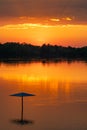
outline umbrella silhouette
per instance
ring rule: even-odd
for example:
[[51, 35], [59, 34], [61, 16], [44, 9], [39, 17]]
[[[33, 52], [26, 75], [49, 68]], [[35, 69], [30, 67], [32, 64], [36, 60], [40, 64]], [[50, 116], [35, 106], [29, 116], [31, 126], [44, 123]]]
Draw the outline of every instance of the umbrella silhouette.
[[23, 110], [24, 104], [23, 106], [24, 99], [23, 101], [24, 97], [32, 96], [36, 96], [33, 94], [32, 94], [21, 92], [22, 93], [18, 93], [10, 95], [10, 96], [21, 97], [21, 120], [14, 120], [11, 122], [15, 122], [13, 123], [24, 125], [24, 124], [33, 123], [32, 121], [24, 120], [23, 117]]

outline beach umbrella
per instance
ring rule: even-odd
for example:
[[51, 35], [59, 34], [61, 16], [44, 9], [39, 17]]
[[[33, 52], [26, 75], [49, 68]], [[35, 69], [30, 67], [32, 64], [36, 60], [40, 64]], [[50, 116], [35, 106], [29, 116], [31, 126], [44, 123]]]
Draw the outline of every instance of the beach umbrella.
[[23, 120], [23, 98], [25, 97], [34, 96], [36, 95], [28, 93], [22, 92], [20, 93], [12, 94], [9, 96], [21, 97], [21, 118], [20, 122], [21, 124], [25, 124], [25, 120]]

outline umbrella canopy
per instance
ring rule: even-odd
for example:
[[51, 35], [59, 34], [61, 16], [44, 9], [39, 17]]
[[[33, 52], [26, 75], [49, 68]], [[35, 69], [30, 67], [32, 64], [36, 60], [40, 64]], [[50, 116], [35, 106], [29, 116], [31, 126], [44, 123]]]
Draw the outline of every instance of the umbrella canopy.
[[10, 95], [11, 96], [24, 97], [30, 96], [34, 96], [36, 95], [32, 94], [21, 92], [22, 93], [18, 93]]

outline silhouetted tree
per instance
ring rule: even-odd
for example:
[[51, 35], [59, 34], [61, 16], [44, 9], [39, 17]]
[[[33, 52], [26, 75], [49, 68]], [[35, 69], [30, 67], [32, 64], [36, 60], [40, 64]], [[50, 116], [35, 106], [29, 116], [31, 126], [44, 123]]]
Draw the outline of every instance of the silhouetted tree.
[[80, 48], [70, 47], [72, 46], [65, 47], [54, 45], [46, 44], [48, 45], [44, 44], [41, 46], [35, 46], [30, 44], [24, 43], [21, 44], [17, 42], [8, 42], [1, 44], [0, 42], [0, 59], [6, 58], [4, 59], [13, 58], [21, 58], [25, 59], [32, 58], [44, 58], [49, 59], [54, 58], [69, 59], [83, 59], [87, 60], [87, 46]]

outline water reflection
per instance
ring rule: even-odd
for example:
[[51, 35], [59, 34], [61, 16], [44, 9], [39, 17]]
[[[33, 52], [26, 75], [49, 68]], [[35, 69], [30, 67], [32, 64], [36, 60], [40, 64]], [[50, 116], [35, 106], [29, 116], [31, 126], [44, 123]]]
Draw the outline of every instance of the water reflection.
[[12, 122], [10, 123], [13, 123], [19, 125], [28, 125], [26, 124], [30, 125], [34, 124], [34, 121], [32, 120], [28, 120], [24, 119], [20, 120], [22, 119], [14, 119], [10, 121]]
[[[9, 65], [2, 63], [0, 67], [0, 104], [1, 102], [0, 110], [2, 119], [0, 123], [0, 130], [10, 129], [15, 130], [19, 130], [20, 128], [15, 125], [11, 125], [13, 122], [13, 124], [17, 124], [24, 125], [21, 130], [29, 130], [29, 128], [32, 130], [82, 130], [86, 130], [87, 128], [87, 64], [83, 62], [74, 62], [70, 63], [70, 64], [65, 61], [66, 62], [50, 63], [35, 62], [29, 63], [18, 63], [17, 65], [13, 65], [9, 63]], [[22, 119], [22, 115], [20, 113], [21, 108], [20, 107], [20, 100], [18, 97], [16, 100], [9, 96], [12, 93], [21, 92], [19, 91], [24, 91], [29, 93], [33, 93], [34, 92], [36, 96], [34, 98], [30, 97], [29, 100], [27, 97], [24, 103], [24, 116]], [[9, 119], [12, 119], [11, 122], [7, 123]], [[16, 117], [21, 117], [19, 118], [14, 118]], [[27, 119], [31, 119], [32, 120], [27, 120]], [[29, 124], [30, 125], [25, 125], [25, 124]]]
[[[10, 63], [8, 67], [7, 65], [2, 63], [0, 67], [0, 78], [10, 81], [21, 81], [26, 83], [29, 82], [36, 82], [45, 81], [43, 82], [48, 81], [46, 82], [51, 81], [53, 80], [54, 81], [56, 80], [58, 82], [86, 82], [87, 80], [87, 74], [86, 72], [87, 68], [87, 64], [80, 62], [74, 62], [70, 64], [69, 64], [66, 62], [59, 62], [55, 64], [56, 63], [51, 63], [43, 65], [41, 62], [32, 62], [31, 64], [29, 63], [21, 64], [21, 63], [16, 65], [15, 67], [14, 63], [12, 66]], [[4, 70], [6, 71], [3, 71]]]
[[21, 64], [26, 64], [39, 63], [41, 62], [43, 65], [48, 64], [48, 65], [51, 64], [55, 64], [67, 62], [65, 63], [70, 64], [77, 62], [80, 63], [82, 62], [87, 64], [87, 60], [75, 59], [63, 59], [57, 58], [53, 59], [55, 58], [51, 59], [35, 59], [31, 58], [33, 59], [13, 59], [15, 60], [11, 59], [6, 59], [0, 60], [0, 65], [3, 64], [7, 65], [7, 66], [11, 65], [15, 66]]

